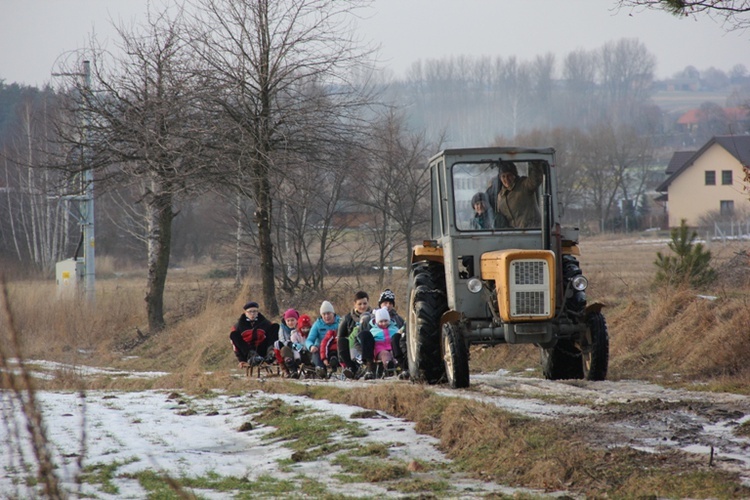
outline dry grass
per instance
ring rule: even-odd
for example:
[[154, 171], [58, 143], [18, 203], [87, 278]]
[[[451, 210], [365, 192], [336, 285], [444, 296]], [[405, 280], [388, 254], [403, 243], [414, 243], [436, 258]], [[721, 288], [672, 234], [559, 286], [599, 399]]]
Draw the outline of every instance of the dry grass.
[[[582, 264], [593, 285], [588, 296], [602, 300], [609, 306], [605, 311], [609, 328], [611, 345], [610, 378], [669, 378], [678, 373], [683, 380], [700, 380], [736, 388], [743, 384], [732, 382], [750, 380], [750, 369], [743, 360], [750, 356], [750, 333], [746, 326], [750, 320], [750, 283], [736, 279], [750, 274], [750, 262], [741, 256], [748, 245], [736, 242], [707, 244], [713, 255], [712, 266], [718, 270], [719, 278], [710, 288], [699, 290], [652, 287], [656, 251], [669, 252], [665, 240], [655, 238], [642, 240], [588, 240], [583, 247]], [[588, 269], [594, 269], [598, 276], [593, 277]]]
[[135, 286], [126, 287], [106, 282], [97, 283], [98, 292], [95, 306], [73, 297], [57, 298], [55, 285], [48, 282], [14, 283], [9, 286], [9, 307], [15, 318], [23, 352], [27, 357], [50, 359], [71, 363], [75, 363], [92, 356], [101, 361], [108, 361], [115, 341], [128, 324], [134, 331], [135, 326], [145, 324], [142, 297]]

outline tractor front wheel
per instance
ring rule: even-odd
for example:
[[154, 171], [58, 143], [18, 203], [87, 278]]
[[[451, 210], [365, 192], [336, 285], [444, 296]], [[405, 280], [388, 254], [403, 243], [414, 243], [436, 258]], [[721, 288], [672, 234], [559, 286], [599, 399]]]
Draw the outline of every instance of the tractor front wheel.
[[581, 348], [584, 376], [586, 380], [599, 381], [605, 380], [608, 371], [609, 343], [608, 333], [606, 323], [603, 315], [600, 312], [589, 314], [586, 320], [587, 328], [581, 342]]
[[452, 388], [465, 388], [469, 386], [470, 375], [469, 374], [469, 358], [468, 347], [464, 339], [459, 326], [449, 323], [443, 324], [443, 355], [446, 377], [449, 383]]

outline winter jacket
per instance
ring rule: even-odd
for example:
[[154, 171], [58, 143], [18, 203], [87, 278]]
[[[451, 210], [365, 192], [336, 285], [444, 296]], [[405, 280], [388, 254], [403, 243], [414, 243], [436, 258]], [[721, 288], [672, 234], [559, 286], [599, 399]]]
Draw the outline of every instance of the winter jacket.
[[246, 362], [251, 352], [264, 357], [266, 356], [268, 349], [278, 338], [278, 331], [279, 325], [272, 323], [261, 314], [259, 313], [255, 321], [251, 322], [244, 313], [242, 314], [230, 332], [230, 339], [237, 359], [241, 362]]
[[480, 192], [475, 194], [471, 203], [473, 208], [476, 203], [481, 203], [484, 208], [484, 212], [480, 214], [475, 212], [473, 217], [470, 221], [470, 229], [475, 230], [490, 229], [494, 228], [494, 212], [489, 202], [489, 199], [487, 193]]
[[[338, 330], [338, 336], [344, 338], [348, 338], [354, 329], [359, 323], [361, 315], [355, 310], [353, 310], [346, 314], [343, 319], [340, 323]], [[371, 314], [371, 309], [367, 309], [366, 314]]]
[[330, 330], [338, 331], [339, 325], [341, 318], [339, 315], [335, 315], [333, 323], [327, 325], [320, 316], [312, 326], [305, 343], [307, 350], [314, 346], [320, 347], [321, 342], [326, 333]]
[[337, 335], [337, 331], [332, 329], [328, 330], [320, 344], [320, 356], [322, 360], [330, 359], [331, 356], [338, 356]]
[[378, 354], [383, 351], [392, 351], [391, 341], [391, 337], [397, 333], [399, 328], [392, 319], [387, 329], [383, 329], [378, 326], [374, 319], [370, 322], [370, 332], [375, 342], [374, 351], [374, 355], [377, 359]]
[[278, 339], [280, 343], [284, 345], [289, 342], [291, 342], [291, 337], [292, 329], [286, 325], [283, 319], [280, 324]]
[[[339, 361], [345, 366], [350, 368], [355, 371], [357, 366], [353, 359], [361, 350], [355, 345], [358, 343], [357, 332], [359, 323], [361, 316], [355, 309], [345, 315], [339, 326], [337, 334], [337, 344], [339, 357]], [[367, 314], [371, 314], [371, 309], [368, 307]]]
[[389, 312], [390, 317], [391, 321], [395, 323], [398, 329], [401, 329], [405, 324], [405, 320], [397, 313], [395, 309], [391, 309]]
[[295, 349], [299, 350], [305, 347], [307, 337], [302, 334], [299, 330], [296, 329], [291, 332], [290, 340], [295, 345]]

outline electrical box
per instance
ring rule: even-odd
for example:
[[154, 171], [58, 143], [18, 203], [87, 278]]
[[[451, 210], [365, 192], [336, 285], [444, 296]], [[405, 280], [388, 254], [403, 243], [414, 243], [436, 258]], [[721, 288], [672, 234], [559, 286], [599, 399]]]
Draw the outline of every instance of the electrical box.
[[82, 258], [75, 259], [71, 258], [56, 263], [56, 273], [57, 293], [58, 297], [65, 296], [75, 296], [79, 288], [83, 286], [84, 276], [84, 263]]

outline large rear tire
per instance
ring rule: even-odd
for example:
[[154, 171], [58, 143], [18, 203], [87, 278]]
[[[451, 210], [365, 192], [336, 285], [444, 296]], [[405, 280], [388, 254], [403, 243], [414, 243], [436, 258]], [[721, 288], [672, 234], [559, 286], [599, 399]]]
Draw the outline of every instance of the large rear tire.
[[580, 350], [569, 340], [560, 340], [553, 348], [541, 348], [541, 358], [543, 374], [546, 379], [551, 380], [576, 379], [582, 379], [584, 376]]
[[603, 315], [600, 312], [589, 314], [586, 320], [587, 328], [581, 342], [582, 363], [585, 380], [601, 381], [606, 379], [608, 369], [609, 347], [609, 341], [606, 323]]
[[470, 384], [468, 348], [459, 327], [450, 323], [443, 324], [442, 344], [446, 378], [452, 388], [466, 388]]
[[407, 340], [407, 354], [410, 376], [413, 381], [420, 382], [437, 383], [444, 377], [444, 366], [441, 354], [440, 321], [441, 316], [447, 309], [447, 300], [445, 290], [445, 277], [443, 265], [439, 263], [423, 261], [412, 264], [409, 283], [409, 304], [406, 334]]

